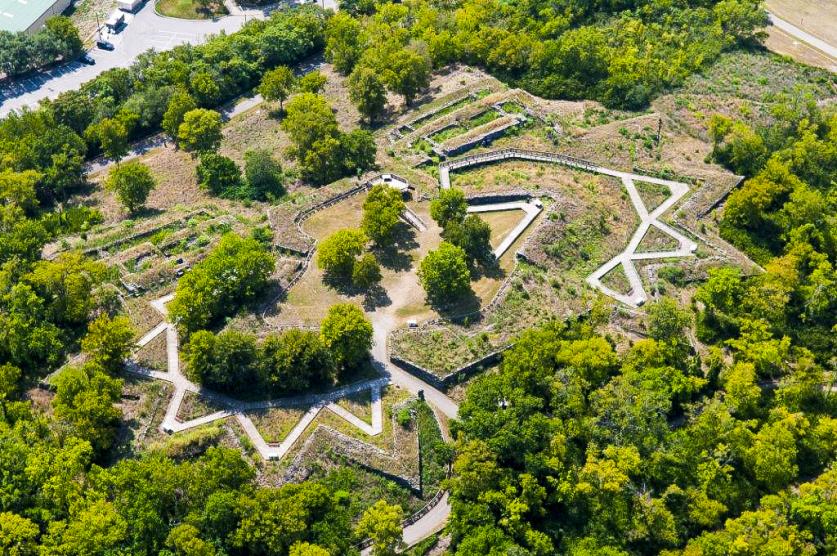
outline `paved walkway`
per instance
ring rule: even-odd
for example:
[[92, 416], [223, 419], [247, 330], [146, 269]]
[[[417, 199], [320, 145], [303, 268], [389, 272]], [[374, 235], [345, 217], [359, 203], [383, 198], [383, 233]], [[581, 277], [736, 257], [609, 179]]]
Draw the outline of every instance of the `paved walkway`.
[[[450, 188], [450, 172], [459, 169], [512, 159], [554, 163], [615, 177], [621, 180], [640, 219], [640, 223], [625, 249], [619, 254], [592, 273], [586, 280], [588, 284], [614, 299], [634, 307], [642, 305], [647, 299], [641, 278], [632, 261], [692, 256], [697, 248], [697, 244], [682, 234], [660, 220], [661, 216], [679, 201], [690, 189], [685, 183], [619, 171], [596, 165], [590, 162], [556, 153], [552, 153], [514, 149], [504, 149], [480, 154], [442, 163], [439, 168], [440, 188]], [[636, 253], [637, 248], [652, 225], [678, 242], [677, 250]], [[636, 181], [666, 186], [670, 191], [670, 196], [652, 211], [648, 211], [635, 185]], [[617, 292], [603, 284], [601, 279], [620, 264], [623, 268], [632, 290], [628, 293]]]
[[[837, 48], [831, 44], [812, 35], [789, 22], [784, 20], [772, 13], [768, 12], [768, 16], [770, 20], [771, 24], [792, 36], [824, 53], [837, 62]], [[837, 33], [831, 38], [837, 42]]]
[[[286, 455], [323, 409], [328, 410], [371, 437], [383, 431], [382, 389], [389, 383], [393, 383], [416, 395], [421, 391], [427, 401], [448, 418], [457, 418], [458, 405], [443, 393], [390, 363], [387, 352], [387, 336], [398, 324], [391, 311], [373, 312], [374, 343], [372, 351], [373, 363], [382, 373], [383, 377], [346, 386], [326, 393], [283, 398], [268, 401], [246, 402], [234, 399], [191, 382], [181, 372], [179, 362], [179, 340], [175, 326], [167, 320], [167, 303], [173, 299], [173, 293], [151, 302], [152, 307], [162, 315], [163, 321], [137, 341], [138, 348], [146, 345], [161, 334], [166, 333], [167, 359], [167, 373], [141, 367], [133, 361], [127, 361], [127, 370], [144, 377], [170, 382], [175, 387], [160, 428], [170, 433], [183, 431], [232, 416], [237, 420], [262, 457], [267, 460], [279, 460]], [[276, 407], [308, 407], [307, 411], [279, 445], [268, 444], [246, 412]], [[439, 502], [426, 514], [404, 529], [403, 540], [406, 546], [412, 546], [443, 528], [450, 514], [450, 506], [446, 492]], [[187, 421], [178, 420], [177, 414], [187, 392], [198, 394], [221, 406], [221, 410]], [[366, 390], [371, 391], [372, 417], [370, 424], [334, 402], [339, 399]]]
[[[380, 434], [383, 429], [381, 391], [388, 381], [384, 379], [367, 380], [320, 394], [307, 395], [252, 402], [241, 401], [203, 387], [190, 381], [181, 372], [179, 362], [179, 340], [175, 326], [167, 321], [167, 303], [174, 297], [170, 294], [150, 303], [163, 316], [164, 320], [138, 341], [137, 346], [141, 348], [161, 334], [166, 333], [167, 361], [167, 373], [143, 368], [132, 361], [128, 361], [128, 370], [138, 375], [169, 382], [175, 387], [161, 426], [163, 430], [170, 433], [183, 431], [232, 416], [237, 419], [263, 458], [267, 460], [281, 459], [290, 449], [321, 411], [327, 409], [370, 436]], [[246, 412], [255, 410], [285, 407], [307, 407], [308, 411], [278, 446], [267, 443]], [[224, 408], [216, 412], [183, 422], [176, 416], [188, 391], [199, 395]], [[339, 399], [367, 390], [371, 392], [372, 422], [367, 423], [335, 403]]]
[[518, 202], [511, 202], [480, 205], [472, 205], [468, 207], [467, 212], [472, 213], [494, 212], [512, 210], [521, 210], [525, 212], [525, 216], [517, 225], [503, 240], [493, 252], [498, 261], [518, 238], [528, 227], [542, 211], [542, 207], [539, 202], [533, 201], [526, 202], [520, 201]]

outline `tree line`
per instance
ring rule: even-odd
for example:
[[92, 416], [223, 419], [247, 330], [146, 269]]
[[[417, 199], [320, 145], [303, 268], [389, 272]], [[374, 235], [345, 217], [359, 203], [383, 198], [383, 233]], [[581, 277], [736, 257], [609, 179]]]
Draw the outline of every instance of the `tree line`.
[[596, 99], [611, 107], [634, 109], [642, 107], [661, 92], [681, 84], [687, 76], [707, 66], [725, 50], [758, 43], [768, 16], [755, 0], [691, 0], [674, 3], [658, 0], [611, 3], [607, 2], [547, 2], [509, 3], [496, 0], [470, 0], [453, 5], [422, 2], [378, 4], [348, 0], [341, 2], [341, 11], [327, 22], [325, 55], [341, 73], [349, 76], [350, 91], [362, 114], [372, 119], [383, 113], [385, 90], [403, 95], [408, 105], [428, 83], [429, 71], [457, 61], [482, 67], [502, 79], [545, 98]]
[[34, 33], [0, 31], [0, 73], [7, 78], [14, 78], [28, 72], [42, 68], [59, 60], [68, 61], [80, 55], [83, 51], [83, 45], [78, 30], [69, 18], [62, 16], [55, 16], [47, 19], [43, 28]]
[[276, 396], [306, 391], [312, 388], [326, 390], [340, 378], [344, 378], [364, 362], [372, 345], [372, 326], [358, 306], [346, 303], [332, 306], [321, 324], [319, 334], [312, 331], [291, 329], [278, 334], [270, 334], [259, 341], [254, 334], [227, 329], [216, 335], [206, 330], [200, 330], [191, 335], [185, 350], [187, 366], [186, 372], [190, 379], [216, 390], [237, 393], [247, 393], [267, 391]]

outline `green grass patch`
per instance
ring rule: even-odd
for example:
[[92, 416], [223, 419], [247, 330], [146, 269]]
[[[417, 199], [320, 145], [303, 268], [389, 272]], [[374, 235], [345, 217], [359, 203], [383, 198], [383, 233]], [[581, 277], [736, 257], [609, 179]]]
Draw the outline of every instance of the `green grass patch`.
[[157, 11], [161, 14], [165, 16], [184, 19], [208, 19], [223, 15], [227, 15], [229, 12], [222, 2], [218, 1], [209, 3], [205, 5], [193, 0], [158, 0], [156, 6]]

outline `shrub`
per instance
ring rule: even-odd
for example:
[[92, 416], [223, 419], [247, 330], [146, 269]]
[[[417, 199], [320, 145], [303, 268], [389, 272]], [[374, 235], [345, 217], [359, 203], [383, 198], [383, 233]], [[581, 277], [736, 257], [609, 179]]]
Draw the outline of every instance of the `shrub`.
[[242, 186], [241, 172], [233, 160], [218, 154], [209, 152], [201, 155], [196, 170], [199, 185], [215, 195], [227, 198], [234, 198], [238, 196]]
[[282, 167], [272, 156], [270, 151], [264, 149], [248, 150], [244, 155], [245, 167], [245, 174], [248, 187], [247, 197], [256, 200], [268, 200], [277, 199], [284, 194], [284, 177]]

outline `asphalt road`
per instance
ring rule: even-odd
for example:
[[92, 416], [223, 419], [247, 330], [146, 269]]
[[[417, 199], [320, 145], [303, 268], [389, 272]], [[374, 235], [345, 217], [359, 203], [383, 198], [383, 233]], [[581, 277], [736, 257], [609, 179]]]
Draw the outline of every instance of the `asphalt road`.
[[83, 84], [109, 69], [129, 66], [142, 53], [152, 48], [159, 51], [167, 50], [184, 43], [201, 44], [209, 36], [223, 31], [230, 33], [240, 28], [245, 22], [245, 15], [231, 15], [215, 20], [189, 20], [161, 17], [154, 11], [154, 0], [148, 0], [137, 14], [126, 14], [126, 23], [120, 32], [106, 36], [107, 40], [115, 45], [113, 52], [94, 48], [89, 53], [97, 63], [92, 66], [87, 66], [75, 61], [63, 64], [51, 70], [15, 80], [0, 87], [0, 117], [5, 116], [12, 110], [19, 110], [26, 106], [34, 107], [43, 99], [57, 97], [60, 93], [78, 88]]
[[[835, 60], [837, 60], [837, 47], [834, 46], [812, 35], [790, 23], [780, 18], [773, 13], [767, 12], [772, 24], [793, 37], [823, 52]], [[833, 40], [837, 41], [837, 37], [833, 37]]]

